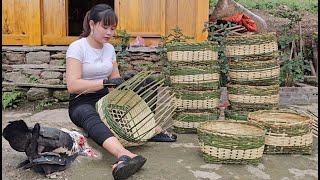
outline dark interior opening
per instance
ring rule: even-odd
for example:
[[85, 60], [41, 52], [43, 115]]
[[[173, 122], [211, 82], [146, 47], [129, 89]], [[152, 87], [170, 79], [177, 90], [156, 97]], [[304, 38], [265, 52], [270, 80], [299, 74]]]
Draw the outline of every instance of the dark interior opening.
[[78, 36], [82, 33], [83, 29], [83, 20], [87, 11], [89, 11], [94, 5], [102, 3], [108, 4], [110, 6], [114, 9], [114, 0], [69, 0], [68, 3], [68, 30], [69, 28], [68, 36]]

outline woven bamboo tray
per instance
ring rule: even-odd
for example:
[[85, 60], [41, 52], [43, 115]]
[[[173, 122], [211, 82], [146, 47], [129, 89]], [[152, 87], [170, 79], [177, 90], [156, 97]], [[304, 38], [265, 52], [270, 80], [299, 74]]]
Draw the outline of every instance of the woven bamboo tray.
[[203, 122], [207, 121], [216, 120], [219, 118], [219, 112], [217, 108], [203, 111], [205, 110], [194, 110], [182, 111], [177, 110], [175, 115], [173, 116], [174, 124], [173, 122], [174, 130], [175, 132], [180, 133], [196, 133], [196, 130], [200, 123]]
[[313, 141], [312, 134], [312, 123], [313, 121], [311, 117], [305, 114], [301, 114], [290, 111], [256, 111], [248, 114], [248, 121], [253, 122], [265, 127], [267, 129], [266, 136], [265, 144], [265, 148], [264, 152], [270, 154], [288, 153], [311, 154], [312, 150], [312, 145]]
[[276, 35], [275, 31], [270, 33], [263, 33], [251, 35], [239, 36], [230, 36], [226, 38], [226, 48], [225, 52], [227, 57], [241, 56], [252, 55], [264, 54], [273, 53], [273, 52], [278, 50], [278, 47]]
[[264, 148], [265, 138], [265, 130], [255, 125], [246, 122], [222, 121], [212, 121], [206, 122], [200, 124], [197, 130], [199, 142], [202, 154], [202, 156], [207, 163], [213, 163], [236, 164], [252, 164], [256, 165], [261, 162], [262, 157]]

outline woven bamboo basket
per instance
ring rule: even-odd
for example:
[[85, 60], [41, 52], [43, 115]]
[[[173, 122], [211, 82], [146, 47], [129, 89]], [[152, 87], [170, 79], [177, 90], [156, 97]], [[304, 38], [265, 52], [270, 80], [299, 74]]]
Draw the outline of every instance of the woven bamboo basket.
[[124, 146], [136, 146], [144, 144], [145, 142], [156, 134], [156, 128], [161, 127], [170, 120], [176, 107], [172, 99], [174, 95], [168, 88], [163, 86], [163, 80], [159, 81], [152, 81], [146, 84], [146, 80], [151, 77], [152, 73], [142, 72], [120, 85], [98, 101], [96, 105], [97, 110], [100, 116], [105, 123]]
[[218, 43], [212, 42], [172, 42], [174, 43], [169, 43], [166, 45], [167, 53], [167, 57], [169, 62], [172, 61], [195, 61], [193, 62], [202, 61], [214, 61], [218, 59], [217, 44]]
[[231, 106], [238, 109], [245, 110], [257, 110], [278, 109], [279, 101], [279, 86], [254, 86], [240, 85], [228, 84], [227, 87], [228, 92], [228, 96]]
[[174, 130], [175, 132], [180, 133], [196, 133], [197, 129], [197, 128], [201, 122], [216, 120], [219, 118], [219, 112], [217, 108], [216, 109], [204, 110], [187, 110], [189, 111], [181, 110], [177, 110], [174, 116], [173, 117], [174, 123], [173, 121]]
[[184, 75], [170, 76], [170, 86], [178, 90], [182, 90], [180, 89], [187, 90], [195, 91], [210, 90], [219, 89], [219, 82], [220, 74], [218, 73], [209, 73], [211, 74], [206, 74], [188, 75]]
[[185, 91], [181, 90], [183, 91], [173, 91], [175, 92], [175, 96], [174, 100], [176, 103], [178, 109], [209, 109], [216, 108], [218, 105], [220, 97], [220, 91], [216, 90], [206, 91]]
[[273, 154], [288, 153], [311, 154], [312, 150], [312, 145], [313, 141], [312, 134], [312, 125], [313, 119], [309, 116], [305, 114], [297, 113], [291, 111], [287, 111], [258, 111], [252, 112], [248, 114], [248, 121], [253, 122], [265, 127], [267, 130], [266, 134], [265, 147], [264, 153]]
[[224, 121], [214, 121], [201, 123], [197, 130], [199, 142], [202, 154], [202, 156], [207, 163], [213, 163], [236, 164], [252, 164], [256, 165], [261, 162], [262, 157], [264, 149], [265, 137], [265, 130], [260, 127], [246, 122]]
[[272, 33], [262, 33], [250, 35], [238, 36], [228, 36], [226, 39], [226, 47], [225, 54], [226, 52], [226, 57], [245, 56], [250, 55], [270, 54], [278, 50], [277, 38], [275, 32], [270, 32]]
[[262, 61], [266, 61], [272, 59], [277, 59], [279, 60], [280, 51], [273, 51], [275, 52], [269, 53], [256, 55], [254, 54], [255, 55], [238, 56], [231, 57], [227, 57], [229, 63], [230, 62], [237, 62], [242, 61], [247, 62]]
[[230, 82], [235, 84], [252, 85], [275, 85], [279, 84], [280, 66], [278, 65], [273, 67], [268, 68], [254, 69], [247, 69], [243, 70], [229, 69], [229, 72]]

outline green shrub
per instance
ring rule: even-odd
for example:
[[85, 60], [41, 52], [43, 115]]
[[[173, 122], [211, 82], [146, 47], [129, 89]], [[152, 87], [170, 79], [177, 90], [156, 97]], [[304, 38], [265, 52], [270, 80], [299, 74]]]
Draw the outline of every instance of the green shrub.
[[9, 107], [11, 107], [16, 108], [17, 104], [21, 99], [23, 97], [23, 93], [22, 92], [18, 92], [18, 91], [13, 90], [10, 92], [2, 92], [2, 107], [4, 110]]

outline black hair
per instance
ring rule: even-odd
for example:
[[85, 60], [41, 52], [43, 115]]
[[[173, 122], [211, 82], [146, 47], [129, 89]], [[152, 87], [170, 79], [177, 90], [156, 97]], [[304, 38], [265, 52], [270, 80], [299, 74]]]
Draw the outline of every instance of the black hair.
[[118, 19], [114, 11], [109, 5], [105, 4], [97, 4], [90, 10], [87, 12], [84, 18], [83, 25], [83, 31], [80, 37], [85, 37], [89, 36], [91, 30], [90, 28], [89, 21], [92, 20], [93, 20], [94, 24], [98, 23], [99, 22], [103, 22], [105, 26], [117, 26], [118, 22]]

